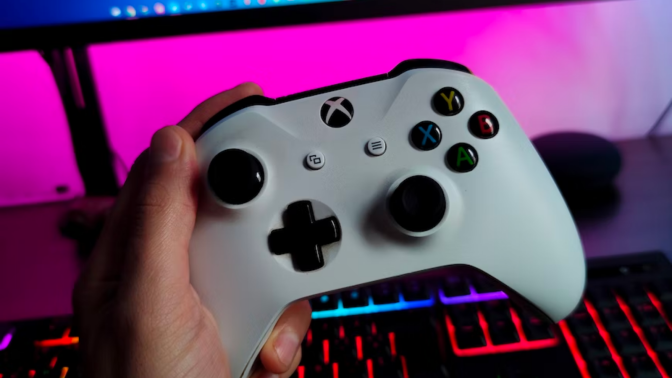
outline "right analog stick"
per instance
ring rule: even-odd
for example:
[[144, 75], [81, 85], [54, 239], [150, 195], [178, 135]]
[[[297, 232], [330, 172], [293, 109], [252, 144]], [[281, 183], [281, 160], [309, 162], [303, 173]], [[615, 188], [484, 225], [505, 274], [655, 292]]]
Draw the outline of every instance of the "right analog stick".
[[406, 179], [396, 188], [389, 200], [389, 210], [396, 223], [406, 230], [413, 232], [425, 232], [430, 230], [437, 226], [444, 217], [446, 210], [446, 200], [444, 192], [440, 185], [434, 180], [425, 176], [414, 176]]
[[263, 167], [257, 158], [245, 151], [238, 149], [229, 149], [221, 152], [216, 155], [211, 162], [208, 169], [208, 182], [211, 189], [219, 199], [228, 204], [235, 205], [245, 204], [255, 198], [260, 192], [263, 186], [265, 177]]

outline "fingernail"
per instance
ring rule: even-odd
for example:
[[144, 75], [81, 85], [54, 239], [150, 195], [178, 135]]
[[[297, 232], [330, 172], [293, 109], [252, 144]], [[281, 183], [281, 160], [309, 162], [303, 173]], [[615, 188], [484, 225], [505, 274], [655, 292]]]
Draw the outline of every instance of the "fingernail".
[[274, 348], [281, 362], [286, 366], [290, 366], [298, 350], [300, 343], [298, 336], [289, 328], [285, 328], [278, 336], [275, 341]]
[[182, 144], [182, 140], [176, 132], [170, 128], [165, 128], [155, 133], [152, 139], [150, 147], [150, 155], [153, 161], [158, 163], [162, 163], [174, 161], [180, 156]]

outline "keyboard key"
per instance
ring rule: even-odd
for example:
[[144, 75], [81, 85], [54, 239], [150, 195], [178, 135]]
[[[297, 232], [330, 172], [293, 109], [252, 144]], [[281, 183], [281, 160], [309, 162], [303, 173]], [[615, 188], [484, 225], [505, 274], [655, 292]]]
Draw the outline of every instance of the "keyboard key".
[[344, 292], [341, 295], [343, 306], [345, 308], [363, 307], [368, 305], [368, 295], [365, 289], [357, 289]]
[[632, 378], [656, 378], [661, 377], [655, 365], [651, 359], [646, 353], [642, 353], [624, 358], [626, 368], [631, 377]]
[[593, 333], [597, 331], [596, 326], [590, 314], [586, 311], [580, 311], [572, 314], [567, 320], [570, 327], [575, 334], [584, 334]]
[[333, 339], [337, 338], [338, 329], [340, 324], [338, 320], [334, 318], [330, 318], [326, 319], [318, 319], [312, 320], [310, 328], [312, 333], [313, 343], [317, 343], [323, 339]]
[[484, 335], [481, 328], [478, 326], [462, 326], [456, 328], [456, 337], [458, 346], [460, 349], [464, 349], [482, 347], [486, 345]]
[[664, 325], [652, 326], [645, 329], [646, 337], [649, 342], [653, 348], [657, 351], [665, 351], [672, 350], [672, 332], [666, 324], [662, 324]]
[[493, 300], [495, 301], [480, 302], [479, 306], [487, 320], [492, 322], [502, 320], [507, 320], [511, 319], [511, 315], [510, 311], [509, 302], [506, 300]]
[[636, 333], [631, 329], [624, 329], [611, 333], [612, 339], [616, 348], [623, 356], [627, 355], [631, 355], [639, 353], [644, 353], [645, 351], [644, 347]]
[[649, 302], [649, 298], [643, 286], [638, 284], [630, 284], [618, 287], [617, 291], [629, 305], [636, 305], [642, 303]]
[[498, 372], [496, 377], [499, 378], [539, 378], [540, 376], [539, 374], [517, 368], [510, 368], [503, 371]]
[[588, 288], [586, 295], [593, 305], [599, 308], [602, 307], [612, 306], [616, 306], [617, 302], [611, 288], [603, 286], [597, 286], [599, 287]]
[[338, 307], [338, 294], [333, 294], [331, 295], [323, 295], [319, 297], [311, 299], [310, 302], [313, 311], [317, 311], [332, 310]]
[[590, 372], [591, 374], [591, 378], [621, 378], [621, 375], [617, 365], [615, 363], [611, 357], [605, 357], [598, 359], [592, 360], [589, 365]]
[[598, 359], [609, 356], [610, 353], [606, 344], [600, 334], [596, 332], [593, 333], [580, 335], [577, 338], [578, 343], [583, 355], [589, 359]]
[[399, 300], [399, 294], [395, 284], [391, 283], [385, 283], [374, 286], [372, 289], [372, 298], [375, 305], [384, 304], [397, 303]]
[[659, 352], [658, 355], [660, 361], [666, 371], [671, 372], [672, 372], [672, 351], [668, 351], [664, 352]]
[[630, 327], [630, 324], [620, 307], [616, 306], [612, 306], [610, 307], [604, 307], [599, 310], [601, 319], [603, 323], [607, 329], [612, 331]]
[[502, 289], [494, 280], [485, 278], [484, 277], [480, 277], [473, 280], [472, 283], [477, 293], [490, 293], [495, 292], [502, 291]]
[[456, 305], [448, 306], [448, 312], [452, 322], [456, 327], [467, 326], [475, 326], [479, 327], [479, 321], [476, 306], [470, 303], [460, 304]]
[[509, 344], [514, 343], [520, 341], [518, 333], [512, 321], [510, 320], [497, 320], [499, 321], [489, 322], [489, 329], [493, 345]]
[[672, 280], [659, 280], [650, 285], [649, 286], [650, 290], [654, 293], [659, 300], [664, 301], [672, 301]]
[[650, 302], [646, 302], [632, 307], [632, 311], [636, 318], [640, 326], [648, 326], [664, 324], [665, 321], [660, 314], [656, 308]]
[[420, 281], [414, 280], [409, 280], [402, 283], [402, 292], [403, 296], [406, 301], [415, 301], [426, 300], [430, 299], [430, 293], [425, 283]]
[[527, 339], [531, 341], [554, 338], [554, 335], [551, 324], [535, 316], [527, 315], [523, 315], [521, 319], [524, 331]]
[[470, 294], [470, 289], [467, 281], [460, 277], [446, 277], [443, 281], [442, 290], [445, 296], [448, 297], [465, 296]]

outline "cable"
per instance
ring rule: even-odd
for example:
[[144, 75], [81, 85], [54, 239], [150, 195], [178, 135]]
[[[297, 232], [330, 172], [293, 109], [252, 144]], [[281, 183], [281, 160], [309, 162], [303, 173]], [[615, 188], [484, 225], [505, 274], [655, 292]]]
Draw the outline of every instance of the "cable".
[[663, 122], [667, 115], [672, 109], [672, 98], [670, 101], [663, 112], [654, 124], [649, 130], [647, 133], [647, 137], [651, 138], [655, 136], [654, 134], [659, 127], [663, 124]]

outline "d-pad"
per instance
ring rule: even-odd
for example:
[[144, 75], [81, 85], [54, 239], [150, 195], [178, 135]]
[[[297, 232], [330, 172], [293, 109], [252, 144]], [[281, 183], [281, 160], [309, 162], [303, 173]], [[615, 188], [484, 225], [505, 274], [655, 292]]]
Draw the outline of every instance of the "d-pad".
[[333, 216], [322, 220], [315, 221], [311, 201], [299, 201], [289, 205], [283, 215], [284, 228], [273, 230], [269, 236], [269, 247], [272, 253], [278, 255], [290, 253], [295, 269], [302, 271], [310, 271], [318, 269], [325, 265], [321, 247], [341, 240], [341, 229], [337, 218]]

